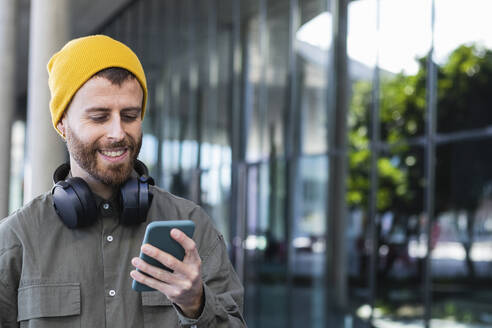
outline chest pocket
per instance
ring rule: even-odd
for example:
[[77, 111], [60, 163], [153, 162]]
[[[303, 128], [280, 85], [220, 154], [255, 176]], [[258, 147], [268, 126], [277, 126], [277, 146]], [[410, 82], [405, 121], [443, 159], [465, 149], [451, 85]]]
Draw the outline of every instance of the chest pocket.
[[143, 292], [141, 293], [144, 321], [144, 328], [151, 328], [162, 327], [162, 323], [165, 322], [167, 327], [179, 327], [178, 320], [176, 313], [171, 301], [163, 294], [154, 290], [153, 292]]
[[63, 284], [47, 284], [26, 286], [18, 289], [18, 320], [20, 323], [20, 327], [38, 328], [51, 327], [49, 328], [62, 327], [80, 327], [81, 302], [80, 287], [80, 283], [67, 283]]

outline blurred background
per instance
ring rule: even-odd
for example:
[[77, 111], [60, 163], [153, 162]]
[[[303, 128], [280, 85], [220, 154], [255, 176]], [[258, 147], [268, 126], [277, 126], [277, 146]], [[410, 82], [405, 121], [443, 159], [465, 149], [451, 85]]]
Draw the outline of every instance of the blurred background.
[[51, 172], [68, 157], [62, 142], [51, 127], [48, 109], [49, 95], [45, 66], [50, 56], [71, 38], [97, 33], [106, 34], [129, 45], [140, 57], [148, 78], [149, 98], [141, 157], [160, 186], [203, 205], [227, 240], [231, 259], [245, 286], [245, 314], [249, 327], [492, 327], [492, 53], [492, 2], [488, 0], [97, 0], [0, 0], [0, 56], [2, 119], [0, 123], [0, 177], [4, 182], [0, 194], [0, 213], [4, 216], [52, 186]]

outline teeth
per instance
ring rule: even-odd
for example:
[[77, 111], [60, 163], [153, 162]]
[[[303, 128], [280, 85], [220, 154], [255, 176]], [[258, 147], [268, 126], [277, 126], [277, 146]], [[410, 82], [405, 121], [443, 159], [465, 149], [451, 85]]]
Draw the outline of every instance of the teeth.
[[121, 150], [117, 151], [101, 151], [102, 154], [109, 157], [116, 157], [121, 156], [124, 152], [124, 150]]

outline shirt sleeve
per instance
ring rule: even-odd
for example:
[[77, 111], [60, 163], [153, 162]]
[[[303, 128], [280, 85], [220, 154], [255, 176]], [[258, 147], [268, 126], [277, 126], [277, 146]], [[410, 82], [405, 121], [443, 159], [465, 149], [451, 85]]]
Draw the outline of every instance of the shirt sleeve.
[[0, 224], [0, 328], [5, 328], [18, 327], [17, 318], [17, 293], [20, 276], [22, 256], [22, 248], [20, 243], [14, 233], [4, 224]]
[[[202, 276], [204, 287], [204, 298], [205, 303], [201, 315], [195, 319], [185, 317], [181, 311], [177, 309], [178, 317], [182, 327], [206, 327], [223, 328], [247, 327], [242, 314], [243, 310], [243, 298], [244, 290], [235, 271], [229, 259], [223, 237], [214, 228], [210, 226], [211, 231], [204, 232], [205, 237], [209, 239], [201, 242], [210, 245], [202, 255]], [[200, 208], [200, 215], [205, 217], [206, 220], [210, 220]]]

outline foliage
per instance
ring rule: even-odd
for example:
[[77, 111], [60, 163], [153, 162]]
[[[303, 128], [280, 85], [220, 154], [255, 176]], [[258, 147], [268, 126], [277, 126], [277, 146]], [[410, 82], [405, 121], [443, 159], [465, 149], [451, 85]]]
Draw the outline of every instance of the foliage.
[[[423, 202], [425, 182], [423, 138], [426, 130], [427, 83], [427, 57], [419, 59], [419, 71], [414, 75], [381, 73], [379, 104], [380, 129], [381, 141], [390, 146], [380, 152], [378, 162], [378, 177], [377, 210], [382, 212], [390, 209], [394, 212], [404, 214], [415, 214], [423, 211]], [[469, 46], [463, 45], [452, 52], [445, 63], [437, 68], [437, 129], [439, 133], [446, 133], [487, 127], [492, 121], [492, 94], [489, 79], [492, 74], [492, 51], [483, 49], [474, 45]], [[477, 142], [469, 143], [459, 142], [438, 148], [436, 171], [436, 211], [442, 211], [453, 207], [465, 209], [471, 209], [475, 207], [483, 192], [485, 182], [492, 181], [487, 164], [492, 163], [492, 158]], [[352, 88], [353, 95], [348, 119], [349, 129], [349, 170], [347, 199], [349, 206], [367, 208], [369, 195], [371, 154], [370, 147], [371, 106], [373, 106], [372, 85], [371, 81], [357, 81]], [[469, 162], [472, 157], [478, 158], [477, 163]], [[466, 174], [471, 168], [474, 172], [470, 176]], [[463, 196], [462, 190], [470, 191]]]

